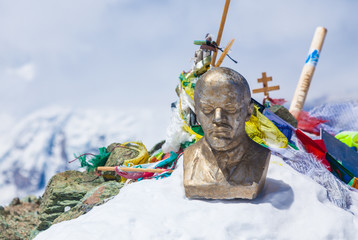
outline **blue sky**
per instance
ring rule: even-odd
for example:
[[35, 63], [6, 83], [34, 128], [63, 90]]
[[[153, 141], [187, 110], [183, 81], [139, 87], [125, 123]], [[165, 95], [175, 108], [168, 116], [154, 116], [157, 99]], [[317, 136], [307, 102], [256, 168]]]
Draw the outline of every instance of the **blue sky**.
[[[1, 112], [21, 117], [37, 109], [55, 105], [77, 108], [107, 108], [120, 111], [130, 108], [146, 108], [151, 109], [163, 118], [169, 118], [170, 103], [176, 100], [175, 88], [181, 71], [190, 69], [191, 64], [190, 60], [198, 46], [192, 44], [193, 40], [202, 39], [207, 32], [216, 36], [225, 0], [200, 0], [192, 1], [168, 0], [147, 1], [141, 0], [68, 0], [56, 1], [42, 0], [24, 1], [14, 0], [10, 1], [0, 0], [0, 98]], [[236, 39], [230, 55], [239, 62], [235, 64], [226, 59], [222, 66], [232, 67], [246, 77], [252, 89], [260, 87], [257, 81], [263, 71], [274, 78], [273, 85], [281, 85], [281, 91], [272, 92], [271, 97], [284, 98], [290, 102], [293, 96], [316, 26], [325, 26], [328, 32], [306, 102], [312, 105], [319, 101], [334, 101], [338, 99], [357, 99], [358, 47], [358, 1], [352, 0], [335, 1], [331, 0], [294, 0], [290, 1], [278, 0], [267, 1], [261, 0], [232, 0], [230, 7], [222, 41], [224, 47], [232, 37]], [[263, 95], [257, 94], [252, 96], [261, 102]]]

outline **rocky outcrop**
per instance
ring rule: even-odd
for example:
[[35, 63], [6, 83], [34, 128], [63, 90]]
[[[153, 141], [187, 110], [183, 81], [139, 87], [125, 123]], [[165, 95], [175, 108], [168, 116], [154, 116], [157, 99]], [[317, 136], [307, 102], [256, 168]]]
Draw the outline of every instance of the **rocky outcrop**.
[[39, 217], [40, 199], [32, 196], [31, 197], [27, 197], [21, 200], [17, 198], [14, 199], [9, 206], [4, 207], [0, 206], [0, 239], [9, 240], [28, 239], [31, 232], [40, 222]]
[[[138, 157], [139, 153], [138, 151], [128, 148], [121, 147], [121, 143], [113, 143], [107, 147], [107, 152], [111, 152], [111, 154], [108, 159], [105, 165], [106, 166], [110, 167], [115, 166], [119, 166], [123, 164], [125, 160], [129, 159], [133, 159], [137, 157]], [[117, 173], [113, 172], [110, 172], [106, 171], [101, 173], [105, 180], [112, 180], [121, 181], [121, 177], [115, 174]]]
[[87, 192], [105, 182], [102, 177], [98, 177], [93, 173], [84, 173], [77, 171], [66, 171], [56, 175], [52, 178], [47, 186], [41, 202], [39, 219], [41, 221], [37, 228], [38, 232], [44, 230], [51, 226], [54, 220], [62, 214], [68, 209], [76, 206], [87, 193]]
[[[15, 198], [9, 207], [0, 207], [0, 239], [32, 239], [41, 231], [45, 230], [55, 223], [73, 219], [87, 213], [94, 207], [103, 204], [113, 197], [117, 195], [124, 184], [117, 181], [107, 181], [110, 180], [120, 180], [120, 178], [116, 177], [113, 172], [110, 173], [113, 178], [105, 178], [102, 176], [98, 176], [93, 172], [82, 172], [71, 170], [63, 172], [57, 174], [51, 178], [42, 197], [38, 199], [33, 197], [29, 197], [21, 201]], [[124, 160], [136, 158], [139, 152], [128, 148], [118, 147], [121, 144], [110, 144], [107, 150], [112, 152], [105, 166], [114, 166], [123, 164]]]
[[124, 183], [119, 183], [115, 181], [110, 181], [102, 184], [89, 191], [80, 201], [77, 205], [67, 211], [66, 211], [63, 213], [53, 221], [53, 224], [72, 219], [79, 217], [79, 216], [88, 212], [95, 206], [101, 205], [119, 193], [120, 188], [123, 187]]

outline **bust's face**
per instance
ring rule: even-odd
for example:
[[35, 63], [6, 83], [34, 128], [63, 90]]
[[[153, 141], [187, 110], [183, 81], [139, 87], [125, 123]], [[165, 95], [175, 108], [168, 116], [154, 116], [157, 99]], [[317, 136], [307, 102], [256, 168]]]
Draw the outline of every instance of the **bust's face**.
[[218, 151], [227, 151], [239, 145], [240, 141], [240, 136], [246, 135], [245, 128], [245, 123], [251, 115], [248, 112], [250, 102], [244, 101], [244, 90], [235, 82], [222, 76], [215, 77], [215, 75], [209, 79], [201, 83], [199, 88], [196, 88], [197, 94], [196, 92], [195, 106], [198, 119], [203, 129], [205, 139], [212, 148]]

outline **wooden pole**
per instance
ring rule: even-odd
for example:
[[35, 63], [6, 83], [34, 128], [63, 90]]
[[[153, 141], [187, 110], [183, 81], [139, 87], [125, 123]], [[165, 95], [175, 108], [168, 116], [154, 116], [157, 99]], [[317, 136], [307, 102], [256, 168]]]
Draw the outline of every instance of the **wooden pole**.
[[[217, 40], [216, 39], [217, 46], [220, 46], [221, 39], [224, 27], [226, 20], [227, 15], [229, 6], [230, 4], [230, 0], [226, 0], [223, 12], [221, 21], [220, 26], [218, 33]], [[216, 56], [217, 58], [217, 52], [214, 52], [212, 57], [211, 64], [213, 66], [215, 66]]]
[[[122, 171], [131, 172], [143, 172], [160, 173], [165, 172], [165, 171], [169, 172], [173, 172], [173, 170], [171, 170], [167, 171], [166, 169], [154, 169], [138, 168], [124, 167], [120, 167], [121, 172]], [[100, 171], [115, 171], [115, 168], [117, 167], [97, 167], [97, 170]]]
[[322, 48], [323, 44], [327, 31], [327, 29], [323, 27], [317, 27], [311, 44], [308, 57], [301, 73], [297, 87], [293, 98], [289, 110], [294, 117], [298, 119], [300, 112], [302, 111], [310, 85]]
[[219, 58], [219, 59], [216, 65], [215, 66], [215, 67], [219, 67], [222, 63], [225, 57], [228, 53], [235, 40], [236, 39], [232, 39], [229, 43], [225, 48], [223, 52]]

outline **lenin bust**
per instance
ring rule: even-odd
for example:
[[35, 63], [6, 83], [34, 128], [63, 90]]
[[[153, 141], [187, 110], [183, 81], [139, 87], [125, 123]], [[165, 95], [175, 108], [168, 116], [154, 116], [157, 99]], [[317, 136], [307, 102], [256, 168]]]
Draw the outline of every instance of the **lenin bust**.
[[195, 105], [195, 109], [198, 121], [201, 125], [205, 136], [184, 151], [184, 183], [185, 193], [188, 198], [223, 199], [232, 199], [236, 198], [251, 199], [256, 198], [264, 186], [271, 154], [269, 150], [250, 139], [245, 132], [245, 122], [249, 120], [253, 111], [249, 86], [244, 77], [237, 72], [231, 69], [222, 67], [218, 67], [210, 70], [201, 76], [196, 84], [194, 97]]

